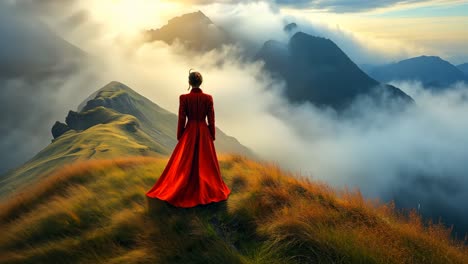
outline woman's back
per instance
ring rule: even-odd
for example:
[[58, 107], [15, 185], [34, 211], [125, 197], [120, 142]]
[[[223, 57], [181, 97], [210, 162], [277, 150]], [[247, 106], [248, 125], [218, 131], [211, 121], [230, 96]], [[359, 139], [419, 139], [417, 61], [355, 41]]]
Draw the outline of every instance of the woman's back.
[[179, 118], [178, 133], [178, 138], [181, 137], [184, 130], [186, 119], [188, 119], [188, 122], [193, 121], [205, 121], [208, 116], [208, 127], [213, 140], [215, 139], [214, 109], [212, 96], [204, 93], [200, 88], [193, 88], [190, 93], [186, 94], [180, 96]]
[[200, 93], [192, 88], [192, 92], [184, 95], [185, 104], [186, 108], [186, 113], [188, 120], [204, 120], [208, 114], [209, 109], [211, 100], [211, 96], [202, 92], [200, 88]]

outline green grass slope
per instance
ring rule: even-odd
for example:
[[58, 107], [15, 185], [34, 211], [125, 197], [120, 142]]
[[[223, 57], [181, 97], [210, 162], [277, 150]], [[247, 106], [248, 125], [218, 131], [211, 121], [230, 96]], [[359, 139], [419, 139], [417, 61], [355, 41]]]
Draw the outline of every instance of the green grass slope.
[[[31, 185], [45, 177], [54, 169], [77, 160], [131, 156], [137, 155], [150, 156], [170, 155], [176, 143], [177, 116], [169, 112], [121, 83], [111, 82], [91, 95], [85, 102], [81, 103], [78, 112], [70, 111], [66, 118], [66, 124], [59, 124], [62, 129], [59, 133], [55, 123], [52, 131], [56, 137], [49, 145], [20, 167], [9, 171], [0, 177], [0, 200], [8, 196], [17, 189], [27, 185]], [[252, 152], [241, 144], [234, 138], [228, 136], [217, 128], [217, 138], [215, 142], [218, 153], [238, 153], [253, 156]]]
[[451, 239], [448, 230], [441, 225], [424, 225], [416, 214], [403, 215], [395, 212], [392, 204], [380, 204], [364, 200], [358, 192], [335, 191], [323, 184], [312, 182], [281, 170], [275, 165], [255, 162], [241, 156], [226, 155], [219, 158], [223, 178], [232, 191], [228, 201], [187, 209], [174, 208], [156, 200], [146, 198], [145, 193], [153, 184], [166, 165], [167, 158], [139, 157], [82, 161], [62, 167], [37, 184], [21, 190], [19, 194], [0, 204], [0, 263], [468, 263], [468, 250], [462, 243]]
[[138, 155], [158, 156], [165, 148], [156, 142], [139, 128], [139, 122], [134, 116], [122, 114], [110, 109], [103, 107], [98, 107], [82, 113], [81, 116], [88, 120], [99, 118], [102, 123], [96, 124], [82, 131], [70, 130], [66, 132], [55, 140], [26, 163], [18, 168], [11, 171], [0, 178], [0, 198], [4, 197], [27, 184], [33, 185], [44, 177], [47, 177], [49, 172], [65, 164], [80, 160]]
[[[113, 81], [97, 91], [91, 98], [80, 104], [79, 111], [85, 111], [99, 106], [103, 106], [117, 111], [124, 114], [128, 114], [137, 117], [141, 124], [141, 129], [151, 137], [154, 141], [158, 142], [165, 147], [164, 154], [170, 154], [176, 143], [177, 115], [162, 108], [150, 100], [134, 91], [129, 87], [121, 83]], [[217, 137], [215, 143], [216, 148], [218, 152], [227, 153], [236, 153], [244, 155], [253, 156], [253, 153], [247, 148], [241, 144], [233, 137], [227, 135], [218, 128], [216, 129]]]

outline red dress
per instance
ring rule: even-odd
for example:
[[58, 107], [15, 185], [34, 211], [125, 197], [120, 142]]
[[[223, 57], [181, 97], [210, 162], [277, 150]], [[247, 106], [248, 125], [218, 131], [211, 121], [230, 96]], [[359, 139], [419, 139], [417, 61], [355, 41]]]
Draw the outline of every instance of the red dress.
[[[231, 192], [222, 179], [215, 149], [213, 141], [215, 140], [215, 126], [213, 102], [212, 96], [204, 93], [200, 88], [192, 88], [191, 92], [180, 96], [177, 136], [178, 142], [162, 174], [155, 184], [146, 194], [149, 197], [164, 200], [177, 207], [191, 207], [201, 204], [206, 204], [226, 200]], [[208, 117], [208, 124], [204, 121]]]

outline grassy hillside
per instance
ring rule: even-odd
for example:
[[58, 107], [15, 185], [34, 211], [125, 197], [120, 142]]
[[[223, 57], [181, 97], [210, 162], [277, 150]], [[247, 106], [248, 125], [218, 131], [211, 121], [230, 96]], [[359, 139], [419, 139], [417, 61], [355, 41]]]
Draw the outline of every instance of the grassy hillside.
[[[59, 167], [77, 160], [97, 159], [139, 155], [146, 156], [153, 156], [170, 155], [176, 143], [177, 116], [154, 103], [123, 84], [116, 82], [111, 82], [91, 95], [86, 101], [80, 104], [78, 112], [70, 111], [66, 118], [66, 124], [57, 122], [53, 127], [52, 131], [56, 138], [44, 149], [23, 165], [0, 176], [0, 200], [23, 186], [33, 184], [49, 172]], [[234, 138], [229, 136], [217, 129], [217, 138], [215, 142], [216, 148], [219, 153], [238, 153], [253, 156], [253, 153]]]
[[39, 183], [22, 190], [20, 194], [0, 204], [0, 263], [468, 263], [468, 249], [459, 242], [452, 241], [448, 230], [440, 225], [425, 226], [414, 212], [408, 216], [396, 213], [391, 204], [379, 204], [364, 200], [358, 192], [335, 191], [323, 184], [310, 181], [280, 170], [276, 165], [255, 162], [241, 156], [221, 156], [220, 161], [223, 176], [232, 193], [226, 202], [186, 209], [175, 208], [153, 199], [147, 200], [144, 193], [151, 187], [166, 165], [167, 158], [145, 157], [132, 157], [102, 160], [98, 159], [78, 162], [62, 167], [45, 178]]
[[[91, 98], [80, 104], [79, 111], [86, 111], [101, 106], [112, 109], [121, 113], [135, 116], [141, 122], [141, 129], [155, 141], [160, 143], [165, 148], [161, 150], [164, 154], [169, 154], [172, 150], [177, 142], [176, 136], [177, 120], [177, 115], [162, 108], [155, 103], [131, 89], [131, 88], [121, 83], [113, 81], [97, 91]], [[217, 138], [215, 142], [216, 149], [220, 152], [229, 153], [235, 153], [252, 156], [253, 154], [250, 150], [241, 144], [233, 137], [227, 135], [218, 128], [216, 128]]]
[[69, 130], [55, 140], [31, 159], [23, 165], [11, 171], [0, 178], [0, 198], [4, 197], [27, 184], [31, 185], [42, 179], [48, 173], [61, 166], [79, 160], [106, 158], [137, 155], [156, 156], [161, 156], [161, 151], [165, 148], [160, 144], [154, 141], [144, 132], [139, 127], [139, 121], [133, 116], [119, 113], [111, 109], [103, 107], [98, 107], [82, 113], [84, 120], [101, 120], [83, 131]]

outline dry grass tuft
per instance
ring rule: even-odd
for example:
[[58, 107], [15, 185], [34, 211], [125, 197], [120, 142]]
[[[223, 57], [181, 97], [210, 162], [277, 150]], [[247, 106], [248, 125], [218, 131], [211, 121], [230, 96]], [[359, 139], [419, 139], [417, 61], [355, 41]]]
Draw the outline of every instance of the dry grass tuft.
[[106, 173], [106, 168], [114, 166], [124, 169], [124, 168], [157, 161], [159, 158], [150, 157], [136, 156], [134, 157], [129, 157], [106, 160], [101, 160], [97, 159], [86, 161], [80, 161], [70, 164], [64, 166], [47, 176], [44, 180], [33, 186], [28, 187], [8, 200], [8, 202], [0, 204], [0, 224], [7, 222], [30, 210], [51, 196], [64, 194], [63, 192], [70, 186], [74, 184], [83, 184], [91, 180], [96, 180], [91, 177], [86, 176]]

